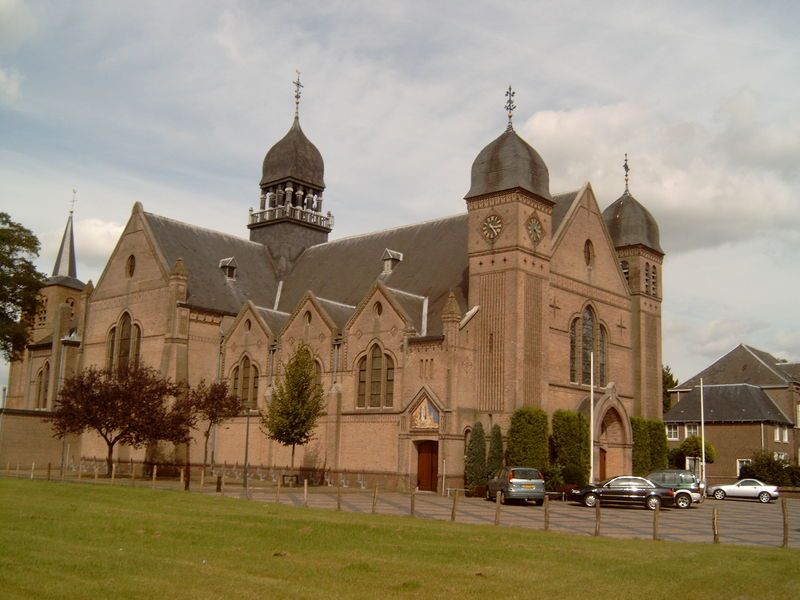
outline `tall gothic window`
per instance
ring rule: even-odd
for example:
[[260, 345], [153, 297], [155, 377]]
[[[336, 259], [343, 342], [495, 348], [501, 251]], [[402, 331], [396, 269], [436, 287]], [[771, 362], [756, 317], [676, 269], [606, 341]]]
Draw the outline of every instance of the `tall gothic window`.
[[36, 409], [47, 409], [47, 401], [49, 385], [49, 362], [45, 362], [41, 370], [37, 373], [36, 382]]
[[391, 357], [383, 352], [376, 343], [371, 349], [358, 363], [358, 369], [357, 408], [370, 408], [393, 407], [394, 378], [394, 363]]
[[607, 333], [604, 327], [600, 325], [592, 308], [587, 306], [582, 313], [580, 318], [574, 319], [570, 325], [570, 360], [569, 373], [570, 381], [574, 383], [591, 384], [591, 369], [592, 357], [590, 353], [594, 352], [595, 385], [601, 387], [606, 385], [607, 343]]
[[248, 356], [244, 356], [239, 363], [233, 369], [231, 373], [231, 386], [232, 394], [241, 399], [247, 408], [256, 408], [258, 404], [259, 372], [258, 367], [252, 363]]
[[47, 298], [41, 295], [38, 300], [38, 304], [36, 314], [36, 320], [35, 327], [44, 327], [46, 323], [47, 317]]
[[125, 312], [116, 326], [111, 328], [106, 341], [106, 368], [116, 370], [118, 374], [123, 374], [130, 368], [137, 368], [139, 364], [141, 341], [141, 329], [138, 324], [133, 323], [130, 314]]

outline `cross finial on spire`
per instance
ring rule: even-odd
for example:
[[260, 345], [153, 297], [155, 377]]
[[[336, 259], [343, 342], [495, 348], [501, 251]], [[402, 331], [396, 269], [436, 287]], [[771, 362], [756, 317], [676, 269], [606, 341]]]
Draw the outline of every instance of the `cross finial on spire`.
[[297, 117], [299, 114], [299, 103], [301, 95], [301, 88], [304, 87], [300, 80], [300, 71], [296, 69], [297, 79], [293, 83], [295, 90], [294, 99], [295, 97], [296, 111], [295, 116]]
[[71, 202], [70, 214], [73, 214], [76, 201], [76, 197], [77, 191], [74, 187], [72, 191], [73, 194]]
[[629, 181], [629, 176], [628, 174], [630, 170], [628, 163], [627, 153], [625, 153], [625, 159], [623, 164], [623, 168], [625, 173], [625, 192], [628, 193], [629, 191], [628, 183]]
[[512, 120], [513, 112], [516, 107], [513, 100], [515, 95], [515, 93], [512, 89], [511, 85], [509, 85], [508, 89], [505, 93], [507, 100], [505, 106], [508, 116], [508, 123], [507, 130], [513, 129]]

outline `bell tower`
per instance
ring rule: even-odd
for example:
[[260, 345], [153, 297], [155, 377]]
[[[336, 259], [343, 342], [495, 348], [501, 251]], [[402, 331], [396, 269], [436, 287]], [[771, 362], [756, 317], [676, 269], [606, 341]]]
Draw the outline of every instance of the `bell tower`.
[[250, 240], [263, 244], [269, 249], [280, 278], [290, 271], [294, 263], [307, 247], [326, 242], [333, 225], [333, 217], [330, 211], [323, 213], [324, 167], [322, 156], [314, 144], [310, 142], [301, 129], [299, 121], [299, 104], [302, 87], [299, 70], [294, 84], [296, 109], [293, 123], [287, 134], [268, 151], [264, 159], [260, 187], [260, 202], [258, 211], [250, 210], [248, 221]]

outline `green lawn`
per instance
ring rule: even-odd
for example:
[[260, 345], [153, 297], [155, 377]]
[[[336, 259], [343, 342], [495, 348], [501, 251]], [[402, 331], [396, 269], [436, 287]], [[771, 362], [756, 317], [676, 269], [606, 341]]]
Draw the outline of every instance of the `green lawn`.
[[473, 526], [400, 517], [348, 514], [168, 491], [0, 479], [0, 598], [145, 598], [198, 600], [204, 598], [469, 598], [512, 597], [607, 598], [797, 598], [800, 578], [800, 552], [793, 550], [603, 539], [488, 526]]

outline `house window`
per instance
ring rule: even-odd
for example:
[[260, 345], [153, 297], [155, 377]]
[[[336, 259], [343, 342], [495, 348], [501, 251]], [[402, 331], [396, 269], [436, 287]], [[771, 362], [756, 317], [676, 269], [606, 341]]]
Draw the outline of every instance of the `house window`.
[[231, 372], [231, 393], [242, 400], [246, 408], [256, 408], [258, 404], [259, 371], [256, 365], [245, 355]]
[[588, 385], [591, 383], [591, 353], [594, 351], [595, 385], [602, 387], [606, 385], [606, 365], [607, 333], [604, 327], [597, 322], [594, 312], [590, 307], [585, 307], [581, 317], [574, 319], [570, 326], [570, 381], [574, 383], [580, 383]]
[[357, 400], [356, 407], [361, 408], [393, 407], [394, 370], [394, 363], [391, 357], [382, 351], [376, 343], [366, 355], [358, 361], [358, 377]]
[[780, 461], [787, 462], [788, 460], [788, 454], [784, 452], [774, 452], [774, 459]]
[[696, 423], [687, 423], [685, 427], [686, 429], [686, 437], [697, 436], [699, 435], [699, 425]]
[[116, 369], [118, 374], [122, 375], [130, 368], [138, 368], [141, 342], [141, 329], [138, 324], [133, 323], [130, 314], [125, 312], [116, 326], [111, 328], [107, 338], [106, 347], [106, 367], [110, 370]]
[[667, 423], [666, 426], [666, 435], [668, 440], [678, 440], [679, 438], [678, 425], [675, 423]]
[[741, 477], [742, 475], [742, 471], [743, 467], [748, 466], [752, 463], [751, 459], [738, 459], [736, 460], [737, 470], [737, 477]]

